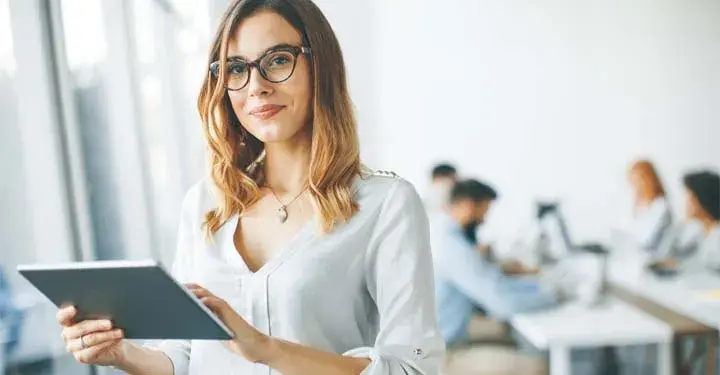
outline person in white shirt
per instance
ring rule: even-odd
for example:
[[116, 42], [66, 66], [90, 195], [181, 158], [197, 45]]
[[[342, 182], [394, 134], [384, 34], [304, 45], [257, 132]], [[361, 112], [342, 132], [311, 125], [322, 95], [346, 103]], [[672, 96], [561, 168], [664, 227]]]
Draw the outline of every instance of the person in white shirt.
[[652, 263], [654, 266], [662, 268], [680, 268], [686, 272], [695, 272], [708, 269], [720, 272], [720, 177], [717, 173], [709, 171], [701, 171], [686, 174], [683, 180], [686, 192], [686, 212], [687, 220], [699, 223], [702, 229], [700, 235], [689, 240], [682, 236], [683, 232], [678, 230], [673, 238], [668, 241], [668, 256]]
[[234, 0], [223, 18], [210, 51], [210, 68], [199, 97], [199, 108], [212, 160], [211, 176], [192, 187], [183, 202], [174, 274], [234, 332], [233, 341], [165, 341], [155, 347], [142, 347], [123, 339], [122, 332], [105, 320], [74, 321], [75, 307], [65, 307], [57, 311], [67, 349], [81, 363], [112, 366], [131, 374], [176, 375], [220, 374], [349, 375], [436, 375], [445, 347], [435, 316], [434, 284], [427, 215], [421, 200], [412, 185], [391, 172], [370, 172], [360, 164], [358, 139], [339, 42], [325, 17], [311, 0]]
[[458, 175], [456, 167], [447, 163], [441, 163], [433, 166], [431, 173], [431, 182], [429, 195], [425, 200], [425, 204], [428, 211], [431, 216], [441, 213], [449, 202], [451, 190], [458, 180]]
[[657, 251], [663, 239], [669, 232], [672, 222], [672, 215], [667, 201], [664, 187], [653, 164], [647, 160], [641, 160], [634, 163], [630, 169], [628, 177], [634, 191], [634, 203], [633, 222], [629, 230], [631, 238], [636, 245], [651, 252]]

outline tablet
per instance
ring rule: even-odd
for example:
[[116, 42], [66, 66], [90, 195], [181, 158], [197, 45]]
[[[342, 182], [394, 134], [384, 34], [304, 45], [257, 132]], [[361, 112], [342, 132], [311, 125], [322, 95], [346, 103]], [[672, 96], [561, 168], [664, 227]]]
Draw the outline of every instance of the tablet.
[[230, 340], [233, 334], [206, 306], [185, 287], [178, 283], [157, 261], [98, 261], [51, 265], [22, 265], [17, 267], [17, 271], [58, 307], [69, 304], [74, 305], [78, 311], [77, 321], [89, 319], [110, 319], [116, 327], [124, 330], [125, 338], [154, 340], [163, 339]]

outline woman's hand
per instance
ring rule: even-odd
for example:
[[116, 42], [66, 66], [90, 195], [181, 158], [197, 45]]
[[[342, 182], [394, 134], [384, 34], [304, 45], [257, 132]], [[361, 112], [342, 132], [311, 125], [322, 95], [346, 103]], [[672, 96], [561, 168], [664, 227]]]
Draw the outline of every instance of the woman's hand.
[[118, 329], [113, 329], [112, 323], [108, 320], [87, 320], [77, 323], [73, 321], [78, 312], [72, 305], [59, 309], [56, 316], [59, 324], [63, 327], [62, 336], [65, 342], [67, 351], [72, 354], [78, 363], [106, 366], [119, 366], [125, 359], [125, 348], [122, 331]]
[[226, 343], [226, 346], [233, 352], [242, 356], [249, 361], [265, 363], [269, 360], [268, 356], [270, 352], [271, 338], [259, 331], [244, 319], [225, 301], [215, 296], [206, 289], [196, 284], [186, 284], [192, 293], [197, 297], [211, 310], [217, 315], [220, 319], [234, 334], [234, 339]]

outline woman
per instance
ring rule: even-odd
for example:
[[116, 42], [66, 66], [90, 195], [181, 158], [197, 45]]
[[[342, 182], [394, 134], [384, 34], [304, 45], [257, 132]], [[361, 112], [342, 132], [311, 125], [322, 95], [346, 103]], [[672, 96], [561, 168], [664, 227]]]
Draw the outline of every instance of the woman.
[[664, 188], [652, 163], [646, 160], [640, 160], [633, 164], [629, 173], [629, 180], [633, 188], [635, 200], [633, 222], [630, 232], [632, 238], [638, 246], [651, 251], [657, 250], [664, 236], [672, 225], [672, 218]]
[[694, 272], [706, 269], [720, 271], [720, 176], [712, 171], [692, 172], [684, 176], [683, 181], [686, 192], [686, 214], [688, 221], [694, 221], [700, 224], [702, 231], [700, 235], [691, 241], [684, 241], [679, 237], [675, 239], [672, 248], [672, 258], [661, 262], [659, 266], [675, 268], [679, 265], [686, 271]]
[[122, 339], [122, 333], [105, 321], [71, 322], [76, 310], [71, 307], [59, 310], [58, 316], [69, 351], [81, 362], [113, 366], [132, 374], [229, 374], [281, 373], [287, 375], [360, 374], [436, 374], [445, 347], [436, 325], [427, 219], [422, 203], [412, 185], [389, 172], [372, 173], [361, 168], [355, 122], [348, 93], [343, 60], [338, 41], [320, 10], [309, 0], [242, 0], [233, 2], [222, 21], [210, 53], [210, 70], [199, 97], [199, 108], [212, 157], [211, 180], [199, 183], [188, 192], [183, 205], [174, 275], [191, 289], [236, 335], [231, 342], [167, 341], [155, 348], [140, 347]]

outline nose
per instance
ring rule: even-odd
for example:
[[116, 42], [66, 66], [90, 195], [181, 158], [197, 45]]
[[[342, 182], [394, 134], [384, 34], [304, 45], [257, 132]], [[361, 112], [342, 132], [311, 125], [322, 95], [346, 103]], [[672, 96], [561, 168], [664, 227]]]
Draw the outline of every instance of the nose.
[[248, 85], [248, 95], [251, 97], [257, 97], [270, 95], [273, 91], [272, 83], [264, 79], [260, 73], [257, 67], [253, 67], [250, 71], [250, 75]]

